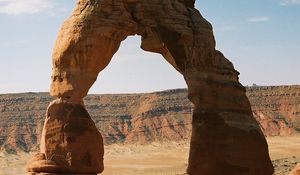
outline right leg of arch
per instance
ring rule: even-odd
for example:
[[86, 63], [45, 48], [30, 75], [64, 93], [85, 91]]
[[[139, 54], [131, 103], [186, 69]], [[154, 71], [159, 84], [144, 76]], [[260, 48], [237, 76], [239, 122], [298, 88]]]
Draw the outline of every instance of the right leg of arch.
[[[194, 105], [191, 143], [189, 159], [189, 163], [187, 171], [189, 175], [198, 175], [202, 174], [209, 175], [269, 175], [273, 174], [273, 167], [269, 155], [267, 142], [257, 122], [254, 118], [251, 111], [251, 107], [245, 93], [245, 88], [238, 81], [238, 73], [230, 62], [220, 52], [215, 50], [215, 44], [211, 26], [200, 14], [197, 10], [189, 8], [189, 16], [182, 15], [180, 18], [188, 20], [182, 24], [174, 25], [176, 21], [170, 25], [167, 21], [162, 21], [156, 29], [162, 41], [169, 52], [165, 52], [164, 56], [183, 74], [188, 86], [189, 98]], [[192, 24], [189, 29], [185, 24]]]

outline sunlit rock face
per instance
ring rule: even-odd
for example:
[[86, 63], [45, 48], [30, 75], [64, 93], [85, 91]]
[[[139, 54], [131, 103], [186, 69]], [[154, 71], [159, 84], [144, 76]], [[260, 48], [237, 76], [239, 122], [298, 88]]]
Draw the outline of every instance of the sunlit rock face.
[[124, 39], [128, 36], [137, 34], [142, 36], [141, 46], [143, 50], [159, 53], [177, 70], [183, 75], [188, 86], [188, 97], [194, 105], [191, 144], [187, 173], [191, 175], [203, 174], [208, 175], [271, 175], [274, 171], [269, 157], [267, 144], [258, 124], [252, 114], [250, 104], [246, 96], [244, 87], [238, 82], [238, 73], [234, 68], [231, 62], [226, 59], [221, 52], [215, 50], [215, 42], [211, 26], [194, 7], [194, 1], [190, 0], [86, 0], [79, 0], [77, 5], [72, 15], [62, 26], [53, 52], [53, 68], [51, 90], [51, 95], [59, 99], [49, 105], [42, 136], [41, 147], [41, 153], [37, 155], [29, 166], [29, 172], [35, 172], [95, 174], [103, 172], [103, 143], [99, 132], [95, 130], [94, 124], [85, 110], [82, 98], [86, 96], [89, 89], [97, 78], [99, 72], [106, 67]]

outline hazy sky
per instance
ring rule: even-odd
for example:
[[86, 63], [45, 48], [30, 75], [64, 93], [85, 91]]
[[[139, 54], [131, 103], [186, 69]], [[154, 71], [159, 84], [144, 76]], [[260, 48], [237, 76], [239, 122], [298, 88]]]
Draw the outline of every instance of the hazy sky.
[[[197, 0], [196, 6], [205, 18], [213, 24], [218, 49], [222, 51], [234, 64], [236, 69], [241, 73], [240, 80], [245, 85], [251, 85], [255, 83], [259, 85], [271, 85], [300, 84], [300, 0]], [[70, 14], [76, 2], [75, 0], [0, 0], [0, 93], [30, 92], [49, 91], [51, 67], [51, 52], [59, 29], [62, 23]], [[91, 89], [90, 93], [145, 92], [168, 89], [186, 87], [184, 80], [160, 55], [142, 51], [139, 47], [140, 43], [140, 37], [134, 35], [123, 42], [120, 49], [114, 57], [111, 63], [99, 76], [97, 81]]]

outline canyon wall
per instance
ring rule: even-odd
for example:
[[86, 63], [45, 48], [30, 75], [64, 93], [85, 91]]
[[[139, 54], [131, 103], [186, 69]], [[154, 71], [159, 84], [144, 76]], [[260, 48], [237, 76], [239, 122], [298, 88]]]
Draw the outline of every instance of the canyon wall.
[[[105, 144], [122, 143], [136, 143], [145, 144], [155, 141], [170, 141], [189, 140], [191, 133], [192, 105], [187, 98], [187, 89], [176, 89], [159, 92], [138, 94], [126, 94], [90, 95], [85, 98], [86, 107], [103, 136]], [[48, 93], [24, 93], [22, 94], [6, 94], [0, 95], [0, 145], [1, 151], [12, 153], [23, 151], [27, 152], [37, 150], [41, 134], [47, 106], [52, 99]], [[254, 116], [259, 122], [266, 136], [285, 136], [295, 134], [300, 132], [300, 86], [256, 86], [254, 87], [247, 87], [247, 95], [251, 103]]]

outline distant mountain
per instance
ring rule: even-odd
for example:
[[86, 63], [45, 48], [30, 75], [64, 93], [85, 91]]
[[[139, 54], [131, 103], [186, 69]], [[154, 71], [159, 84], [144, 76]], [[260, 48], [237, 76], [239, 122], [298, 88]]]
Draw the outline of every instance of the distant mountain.
[[[137, 143], [146, 144], [153, 141], [170, 141], [189, 140], [191, 133], [191, 123], [192, 105], [187, 98], [187, 89], [176, 89], [159, 92], [138, 94], [96, 95], [90, 95], [85, 98], [85, 103], [89, 112], [103, 136], [105, 144], [120, 143]], [[22, 94], [8, 94], [0, 95], [0, 150], [12, 153], [23, 151], [29, 152], [37, 149], [47, 106], [54, 99], [47, 93], [24, 93]], [[247, 87], [247, 94], [251, 103], [254, 115], [260, 123], [265, 134], [269, 136], [286, 135], [291, 135], [300, 132], [300, 86], [256, 87]]]

